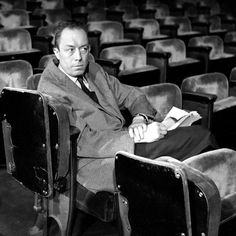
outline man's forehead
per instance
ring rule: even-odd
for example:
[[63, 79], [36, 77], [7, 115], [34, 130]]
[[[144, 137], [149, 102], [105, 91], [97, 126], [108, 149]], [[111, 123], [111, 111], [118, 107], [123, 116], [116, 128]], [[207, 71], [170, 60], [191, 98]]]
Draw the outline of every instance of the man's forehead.
[[75, 28], [75, 29], [66, 28], [62, 31], [61, 36], [61, 42], [66, 44], [69, 43], [80, 44], [85, 45], [83, 44], [88, 44], [88, 38], [86, 33], [83, 29], [79, 29]]

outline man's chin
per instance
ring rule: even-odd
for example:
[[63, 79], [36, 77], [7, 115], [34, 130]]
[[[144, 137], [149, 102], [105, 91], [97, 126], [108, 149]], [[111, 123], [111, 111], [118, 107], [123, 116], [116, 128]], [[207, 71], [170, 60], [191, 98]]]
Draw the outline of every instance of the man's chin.
[[84, 74], [85, 70], [78, 70], [80, 71], [76, 71], [74, 74], [74, 77], [76, 77], [80, 76]]

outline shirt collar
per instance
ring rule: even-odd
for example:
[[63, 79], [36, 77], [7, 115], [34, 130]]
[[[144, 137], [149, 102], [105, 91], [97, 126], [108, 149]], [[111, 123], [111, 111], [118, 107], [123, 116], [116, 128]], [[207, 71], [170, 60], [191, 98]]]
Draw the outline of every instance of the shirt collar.
[[76, 83], [77, 79], [76, 77], [73, 77], [67, 74], [61, 66], [59, 63], [58, 68], [65, 74], [75, 83]]
[[[67, 74], [64, 70], [60, 65], [59, 63], [58, 68], [67, 76], [78, 86], [79, 86], [80, 89], [81, 87], [81, 86], [77, 79], [77, 77], [73, 77]], [[86, 87], [90, 90], [90, 86], [85, 76], [83, 76], [83, 80]]]

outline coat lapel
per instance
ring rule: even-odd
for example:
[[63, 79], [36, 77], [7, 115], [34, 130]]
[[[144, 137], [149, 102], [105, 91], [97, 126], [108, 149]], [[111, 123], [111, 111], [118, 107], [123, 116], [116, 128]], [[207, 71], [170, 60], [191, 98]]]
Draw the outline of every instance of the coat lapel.
[[[74, 95], [80, 97], [80, 99], [84, 101], [84, 103], [89, 103], [94, 106], [110, 115], [115, 116], [120, 119], [122, 115], [121, 115], [120, 111], [116, 110], [114, 105], [110, 103], [112, 102], [110, 101], [104, 100], [104, 94], [101, 94], [97, 84], [96, 83], [97, 77], [97, 73], [87, 73], [86, 75], [86, 79], [87, 79], [91, 89], [95, 92], [98, 98], [99, 102], [99, 104], [94, 101], [86, 94], [69, 78], [61, 71], [57, 68], [55, 68], [54, 71], [54, 76], [59, 80], [58, 82], [64, 87], [65, 87], [68, 92], [69, 93]], [[57, 67], [55, 61], [53, 67]]]
[[95, 92], [98, 98], [100, 106], [98, 108], [103, 110], [105, 112], [113, 116], [115, 116], [119, 118], [122, 116], [119, 109], [116, 109], [117, 105], [115, 102], [115, 105], [113, 99], [109, 98], [109, 99], [105, 96], [108, 94], [104, 94], [104, 89], [103, 91], [103, 95], [96, 82], [97, 81], [102, 79], [98, 78], [98, 73], [88, 73], [90, 74], [86, 74], [86, 79], [88, 80], [91, 90]]

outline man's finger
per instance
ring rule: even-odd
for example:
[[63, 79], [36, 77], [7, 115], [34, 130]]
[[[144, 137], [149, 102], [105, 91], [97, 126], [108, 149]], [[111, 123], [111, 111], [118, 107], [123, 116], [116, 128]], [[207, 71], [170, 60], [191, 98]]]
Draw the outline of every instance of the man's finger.
[[143, 126], [139, 126], [138, 129], [139, 135], [142, 140], [144, 137], [144, 131]]
[[139, 128], [137, 127], [136, 126], [133, 130], [135, 139], [140, 140], [141, 139], [139, 131]]
[[134, 138], [134, 135], [133, 128], [130, 127], [128, 130], [129, 134], [131, 138]]

